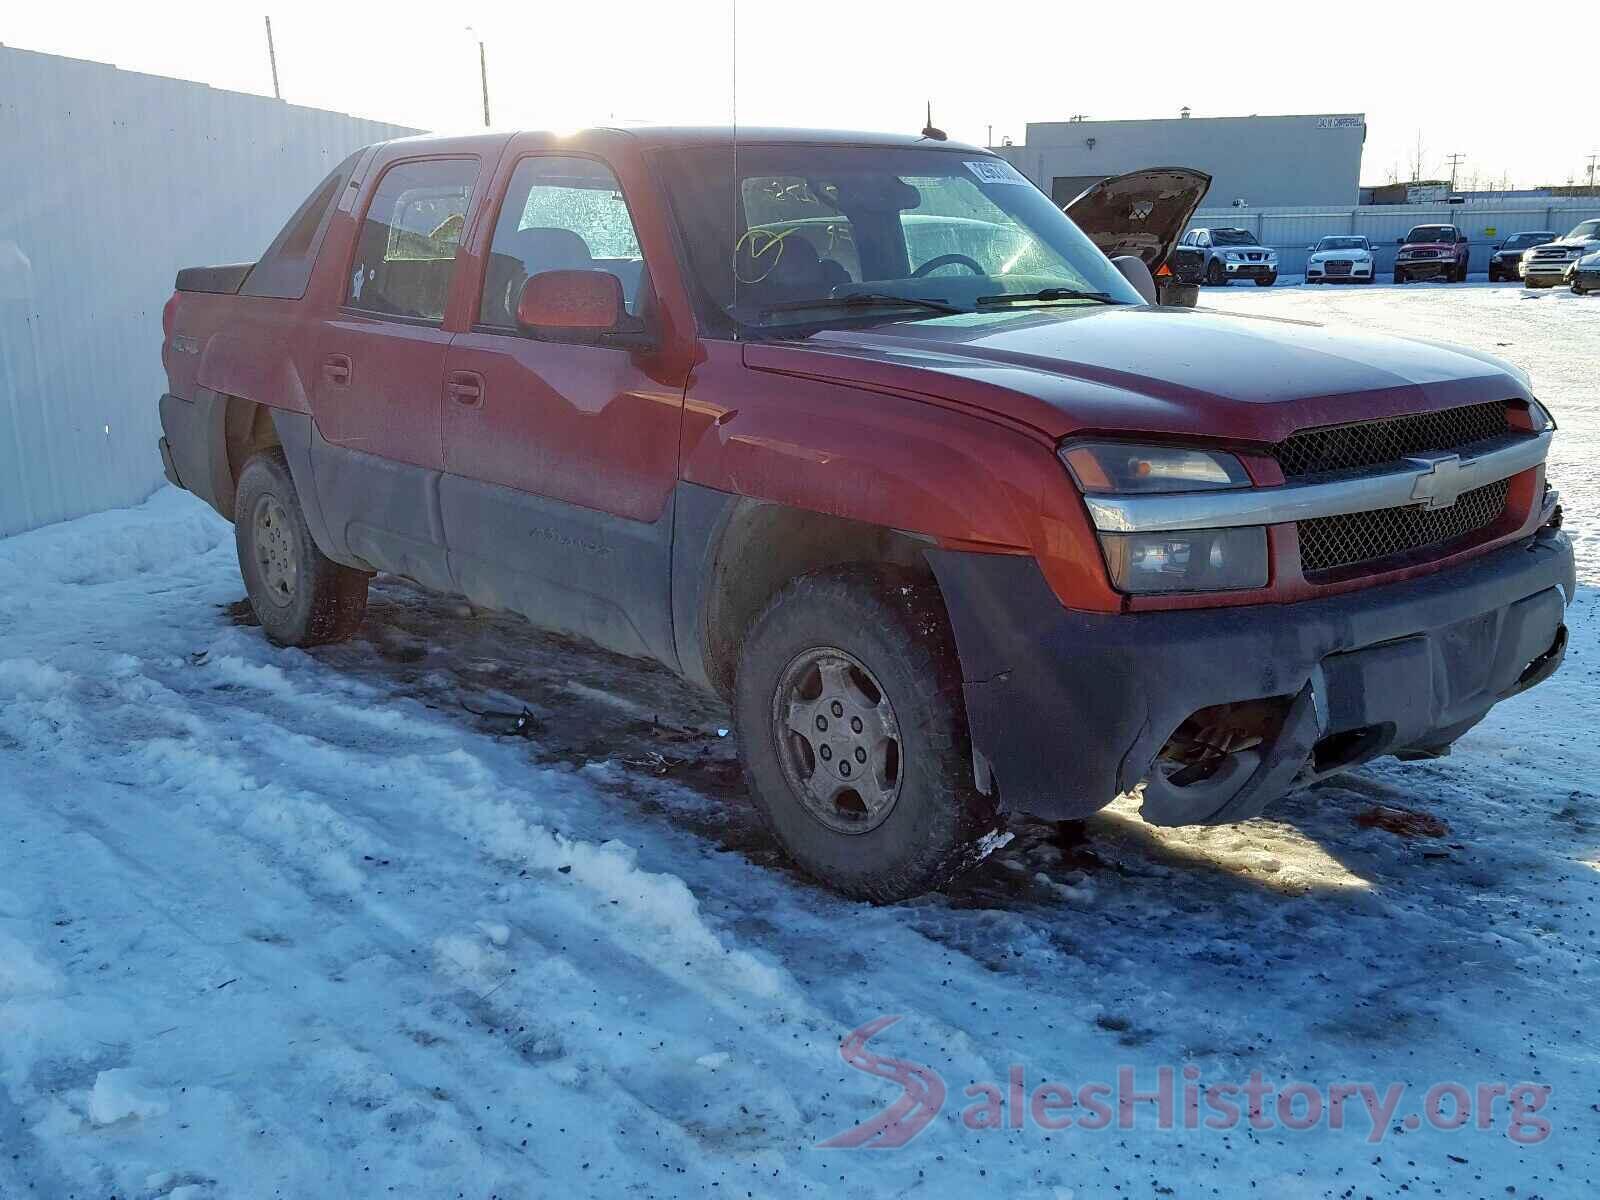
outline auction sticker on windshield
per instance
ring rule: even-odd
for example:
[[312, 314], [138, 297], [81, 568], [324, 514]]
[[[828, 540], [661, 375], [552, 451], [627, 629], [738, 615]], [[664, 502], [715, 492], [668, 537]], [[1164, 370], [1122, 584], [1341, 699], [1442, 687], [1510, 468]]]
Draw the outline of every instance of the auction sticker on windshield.
[[994, 184], [1029, 185], [1029, 180], [1008, 163], [1002, 160], [992, 159], [990, 160], [968, 161], [964, 164], [981, 183]]

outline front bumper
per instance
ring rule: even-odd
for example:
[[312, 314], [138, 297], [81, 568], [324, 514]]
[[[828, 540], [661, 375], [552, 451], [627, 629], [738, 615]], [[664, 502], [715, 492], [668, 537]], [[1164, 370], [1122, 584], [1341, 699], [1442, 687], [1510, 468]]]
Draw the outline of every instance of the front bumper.
[[[928, 552], [955, 630], [974, 749], [990, 763], [1005, 805], [1056, 820], [1085, 817], [1144, 781], [1144, 818], [1158, 824], [1218, 823], [1248, 819], [1293, 787], [1382, 754], [1440, 752], [1499, 701], [1540, 681], [1556, 669], [1565, 650], [1564, 608], [1575, 590], [1574, 552], [1567, 537], [1549, 528], [1527, 541], [1422, 578], [1295, 604], [1100, 615], [1063, 609], [1030, 558], [943, 551]], [[1187, 718], [1203, 708], [1278, 697], [1286, 709], [1281, 728], [1267, 743], [1233, 756], [1211, 778], [1180, 788], [1152, 769], [1162, 749]]]
[[1532, 279], [1554, 284], [1562, 281], [1576, 259], [1544, 260], [1539, 262], [1523, 264], [1523, 276], [1525, 280]]
[[1435, 278], [1453, 273], [1458, 265], [1454, 259], [1447, 258], [1414, 260], [1410, 259], [1397, 259], [1395, 269], [1397, 273], [1403, 274], [1410, 278], [1421, 279]]
[[1279, 271], [1276, 263], [1260, 262], [1230, 262], [1226, 260], [1220, 260], [1228, 276], [1238, 278], [1254, 278], [1275, 277]]
[[1595, 289], [1600, 290], [1600, 268], [1585, 268], [1583, 269], [1573, 269], [1568, 278], [1568, 282], [1574, 283], [1587, 289]]

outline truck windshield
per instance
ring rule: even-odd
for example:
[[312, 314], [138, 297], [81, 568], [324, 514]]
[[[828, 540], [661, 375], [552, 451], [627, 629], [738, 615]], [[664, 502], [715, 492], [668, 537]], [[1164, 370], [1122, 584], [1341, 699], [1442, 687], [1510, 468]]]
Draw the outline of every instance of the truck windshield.
[[1239, 246], [1254, 245], [1258, 244], [1256, 237], [1247, 230], [1239, 229], [1212, 229], [1212, 241], [1214, 245]]
[[1600, 220], [1589, 220], [1580, 223], [1565, 236], [1570, 239], [1587, 239], [1600, 238]]
[[[711, 147], [663, 155], [657, 160], [686, 249], [702, 318], [720, 331], [924, 319], [977, 310], [979, 298], [1014, 294], [1020, 302], [1004, 306], [1141, 304], [1140, 296], [1101, 252], [1043, 193], [1003, 160], [956, 148], [891, 148], [797, 143], [741, 144], [737, 156], [737, 188], [731, 147]], [[871, 296], [873, 303], [803, 303]]]
[[1421, 226], [1412, 228], [1404, 238], [1404, 244], [1424, 244], [1442, 242], [1453, 242], [1455, 238], [1455, 230], [1453, 226]]

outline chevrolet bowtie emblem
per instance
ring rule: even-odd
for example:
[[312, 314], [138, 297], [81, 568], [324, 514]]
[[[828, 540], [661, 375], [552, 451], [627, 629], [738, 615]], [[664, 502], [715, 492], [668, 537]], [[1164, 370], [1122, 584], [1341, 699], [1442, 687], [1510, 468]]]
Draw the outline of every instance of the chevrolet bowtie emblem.
[[1462, 476], [1460, 455], [1449, 453], [1410, 456], [1407, 462], [1424, 471], [1416, 480], [1411, 498], [1430, 511], [1452, 507], [1463, 491], [1467, 490], [1468, 480]]

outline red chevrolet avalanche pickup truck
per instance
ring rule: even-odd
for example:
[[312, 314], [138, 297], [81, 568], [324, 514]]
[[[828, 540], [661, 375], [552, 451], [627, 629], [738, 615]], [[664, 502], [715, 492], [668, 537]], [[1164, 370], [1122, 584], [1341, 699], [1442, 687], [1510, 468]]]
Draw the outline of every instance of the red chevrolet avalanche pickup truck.
[[1169, 242], [1192, 210], [1174, 179], [1100, 209], [1129, 228], [1090, 235], [1003, 160], [977, 148], [919, 138], [744, 130], [606, 130], [398, 140], [357, 152], [315, 190], [255, 264], [183, 270], [164, 314], [163, 460], [169, 477], [233, 520], [247, 594], [268, 637], [299, 646], [349, 637], [362, 619], [370, 575], [385, 571], [669, 667], [729, 699], [754, 800], [782, 846], [810, 873], [851, 895], [887, 902], [939, 886], [984, 854], [1007, 809], [1075, 819], [1136, 791], [1146, 820], [1168, 824], [1238, 822], [1292, 788], [1380, 755], [1439, 756], [1498, 701], [1547, 678], [1562, 660], [1575, 565], [1543, 467], [1554, 424], [1520, 371], [1492, 357], [1442, 344], [1154, 304], [1147, 268], [1095, 248], [1141, 241], [1136, 227], [1160, 219]]

